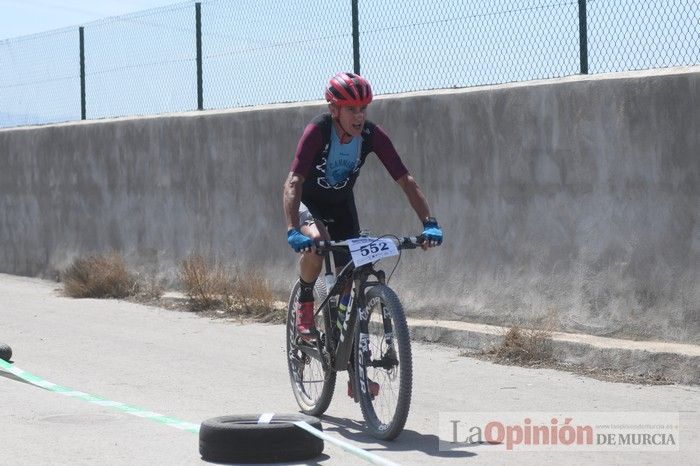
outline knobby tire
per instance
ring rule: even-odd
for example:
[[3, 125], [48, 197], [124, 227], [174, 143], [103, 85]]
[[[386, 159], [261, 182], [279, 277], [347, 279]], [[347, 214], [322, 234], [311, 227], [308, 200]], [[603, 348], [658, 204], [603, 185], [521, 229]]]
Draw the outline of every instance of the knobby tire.
[[[311, 416], [320, 416], [327, 410], [333, 397], [336, 381], [336, 372], [330, 368], [324, 371], [320, 361], [311, 358], [305, 363], [301, 363], [300, 358], [293, 355], [298, 355], [295, 319], [295, 310], [300, 289], [299, 281], [297, 280], [290, 296], [287, 315], [286, 338], [287, 359], [290, 379], [295, 398], [302, 412]], [[325, 285], [319, 279], [315, 286], [314, 293], [315, 303], [320, 304], [326, 295]], [[317, 316], [316, 321], [317, 328], [324, 330], [330, 316], [325, 315], [330, 311], [326, 305], [322, 312]], [[320, 382], [310, 382], [316, 379]]]
[[[412, 359], [409, 332], [403, 308], [396, 294], [386, 285], [375, 285], [366, 292], [367, 313], [366, 317], [370, 324], [366, 347], [372, 352], [370, 360], [377, 360], [392, 352], [389, 348], [393, 347], [394, 355], [398, 351], [398, 365], [392, 365], [391, 369], [376, 367], [367, 367], [361, 362], [366, 358], [360, 357], [363, 344], [361, 335], [357, 335], [355, 350], [355, 385], [358, 389], [361, 409], [367, 429], [372, 436], [382, 440], [393, 440], [402, 432], [409, 413], [412, 388]], [[392, 328], [391, 345], [387, 345], [382, 313], [390, 318]], [[366, 384], [363, 390], [362, 383], [368, 379], [379, 383], [379, 394], [373, 399]]]

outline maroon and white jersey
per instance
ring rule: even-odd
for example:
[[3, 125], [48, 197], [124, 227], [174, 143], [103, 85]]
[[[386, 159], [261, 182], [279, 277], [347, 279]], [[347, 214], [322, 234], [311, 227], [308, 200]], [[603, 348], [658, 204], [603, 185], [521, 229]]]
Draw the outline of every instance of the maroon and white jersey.
[[368, 121], [365, 122], [361, 135], [361, 144], [356, 164], [345, 179], [332, 185], [326, 175], [326, 164], [331, 153], [335, 148], [331, 144], [337, 144], [337, 138], [331, 138], [333, 127], [331, 113], [327, 113], [315, 117], [306, 127], [297, 147], [296, 154], [291, 166], [291, 171], [306, 178], [303, 185], [302, 202], [307, 205], [312, 204], [331, 204], [343, 201], [352, 197], [352, 190], [360, 170], [365, 161], [368, 154], [375, 153], [394, 180], [398, 180], [408, 172], [389, 138], [380, 127]]

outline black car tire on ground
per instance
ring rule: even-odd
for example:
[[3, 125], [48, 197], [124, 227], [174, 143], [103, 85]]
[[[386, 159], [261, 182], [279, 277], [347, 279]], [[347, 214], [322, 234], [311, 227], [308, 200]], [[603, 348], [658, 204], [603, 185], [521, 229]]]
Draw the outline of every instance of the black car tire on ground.
[[266, 463], [296, 461], [314, 458], [323, 453], [324, 441], [297, 426], [293, 422], [303, 421], [322, 431], [321, 421], [317, 418], [301, 414], [275, 414], [269, 422], [259, 423], [260, 415], [249, 415], [225, 416], [208, 419], [202, 422], [199, 434], [199, 449], [203, 460], [224, 463]]
[[12, 349], [7, 345], [3, 343], [0, 343], [0, 359], [4, 360], [7, 362], [9, 362], [12, 356]]

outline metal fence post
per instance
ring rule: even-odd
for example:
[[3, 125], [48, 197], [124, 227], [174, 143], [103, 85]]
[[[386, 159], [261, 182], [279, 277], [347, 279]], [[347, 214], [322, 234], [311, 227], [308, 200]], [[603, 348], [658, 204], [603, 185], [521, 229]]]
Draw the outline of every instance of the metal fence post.
[[352, 0], [352, 26], [353, 48], [353, 57], [354, 73], [360, 74], [360, 64], [359, 41], [359, 17], [358, 0]]
[[588, 56], [587, 33], [587, 29], [586, 0], [578, 0], [579, 8], [579, 24], [580, 46], [580, 69], [581, 74], [588, 74]]
[[201, 2], [195, 2], [196, 16], [196, 52], [197, 74], [197, 94], [198, 110], [203, 110], [203, 78], [202, 55], [202, 43], [201, 12]]
[[85, 63], [84, 40], [84, 27], [79, 27], [79, 31], [80, 67], [80, 82], [81, 104], [81, 120], [86, 120], [86, 102], [85, 79]]

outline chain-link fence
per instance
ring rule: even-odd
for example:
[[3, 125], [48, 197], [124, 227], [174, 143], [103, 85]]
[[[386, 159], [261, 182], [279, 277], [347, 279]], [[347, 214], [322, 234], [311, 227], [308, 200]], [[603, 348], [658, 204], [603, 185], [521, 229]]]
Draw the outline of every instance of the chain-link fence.
[[386, 92], [397, 92], [444, 87], [461, 87], [569, 75], [579, 73], [579, 20], [578, 1], [525, 1], [509, 0], [495, 1], [467, 0], [460, 2], [439, 2], [431, 1], [411, 2], [411, 8], [398, 9], [396, 3], [379, 3], [370, 11], [360, 10], [361, 66], [375, 86]]
[[0, 126], [14, 126], [28, 124], [37, 124], [80, 119], [80, 79], [78, 55], [79, 32], [76, 27], [4, 41], [0, 45]]
[[195, 108], [197, 101], [196, 60], [194, 7], [191, 3], [170, 6], [133, 14], [110, 18], [89, 24], [84, 27], [85, 83], [86, 118], [99, 118], [117, 115], [149, 114], [178, 111]]
[[588, 0], [588, 35], [590, 72], [594, 73], [700, 64], [700, 0]]
[[336, 1], [272, 0], [207, 1], [202, 4], [202, 38], [203, 44], [204, 104], [206, 108], [222, 108], [278, 102], [291, 102], [318, 99], [321, 94], [324, 81], [337, 70], [352, 69], [352, 43], [351, 4], [349, 0]]
[[84, 26], [0, 41], [0, 127], [106, 117], [232, 107], [319, 99], [326, 79], [339, 70], [356, 70], [370, 79], [377, 94], [490, 84], [591, 73], [700, 64], [700, 0], [254, 0], [207, 0], [179, 4], [89, 23]]

